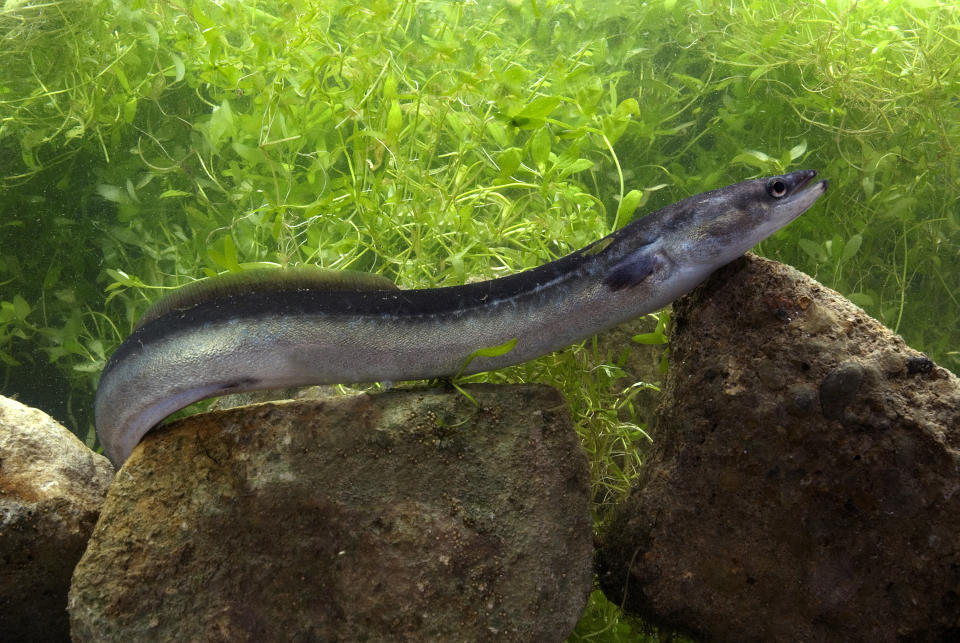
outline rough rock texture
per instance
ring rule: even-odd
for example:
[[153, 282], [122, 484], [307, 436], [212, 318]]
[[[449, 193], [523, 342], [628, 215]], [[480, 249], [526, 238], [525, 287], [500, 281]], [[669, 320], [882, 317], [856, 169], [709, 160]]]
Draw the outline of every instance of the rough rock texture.
[[675, 304], [669, 372], [653, 452], [640, 483], [612, 520], [599, 553], [601, 583], [610, 600], [651, 620], [720, 641], [956, 641], [960, 633], [960, 382], [845, 299], [788, 266], [749, 256], [719, 271], [703, 286]]
[[0, 396], [0, 641], [69, 641], [69, 626], [66, 608], [68, 587], [73, 569], [83, 552], [113, 477], [113, 469], [106, 458], [92, 452], [65, 428], [44, 413]]
[[147, 437], [118, 474], [86, 554], [75, 571], [70, 598], [72, 634], [77, 641], [268, 640], [563, 640], [576, 624], [593, 581], [588, 469], [562, 396], [544, 386], [468, 387], [480, 408], [457, 392], [432, 389], [396, 390], [381, 394], [263, 405], [220, 411], [179, 421]]

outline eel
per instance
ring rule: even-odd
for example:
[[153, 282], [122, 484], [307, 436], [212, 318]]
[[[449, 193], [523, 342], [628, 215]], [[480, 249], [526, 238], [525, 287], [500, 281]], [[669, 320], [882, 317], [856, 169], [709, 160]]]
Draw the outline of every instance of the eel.
[[[144, 435], [170, 414], [200, 399], [244, 391], [320, 384], [431, 379], [491, 370], [527, 361], [568, 346], [625, 321], [659, 309], [694, 288], [718, 268], [728, 263], [805, 212], [827, 189], [827, 181], [812, 182], [817, 172], [807, 169], [769, 178], [750, 180], [694, 196], [648, 214], [584, 248], [542, 266], [497, 279], [449, 287], [401, 290], [381, 276], [355, 274], [344, 279], [313, 278], [308, 271], [275, 271], [200, 281], [159, 300], [106, 362], [97, 390], [95, 408], [97, 434], [110, 461], [119, 468]], [[475, 356], [478, 349], [512, 344], [504, 354]]]

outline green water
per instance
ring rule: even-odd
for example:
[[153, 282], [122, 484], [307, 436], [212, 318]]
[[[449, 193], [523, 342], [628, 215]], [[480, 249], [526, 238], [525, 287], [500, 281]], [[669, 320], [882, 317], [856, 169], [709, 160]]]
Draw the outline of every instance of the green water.
[[[0, 343], [3, 393], [48, 411], [84, 438], [90, 436], [92, 392], [105, 359], [162, 290], [206, 275], [263, 265], [314, 264], [382, 273], [403, 287], [430, 287], [498, 276], [543, 263], [595, 240], [635, 215], [706, 190], [756, 176], [812, 167], [832, 182], [828, 194], [809, 212], [757, 250], [797, 267], [847, 296], [946, 368], [960, 372], [960, 161], [960, 9], [950, 2], [507, 2], [128, 2], [105, 0], [7, 1], [0, 11]], [[642, 439], [643, 417], [624, 424], [621, 398], [610, 396], [598, 374], [581, 374], [576, 351], [488, 377], [498, 381], [536, 379], [560, 386], [570, 399], [603, 497], [615, 498], [627, 488], [639, 462], [611, 466], [609, 459]], [[577, 632], [609, 627], [603, 640], [618, 640], [617, 617], [596, 606]]]

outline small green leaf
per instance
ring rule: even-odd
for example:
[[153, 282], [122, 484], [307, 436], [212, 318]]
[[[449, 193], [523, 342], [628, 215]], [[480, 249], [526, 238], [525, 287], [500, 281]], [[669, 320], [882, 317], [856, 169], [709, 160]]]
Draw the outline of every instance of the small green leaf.
[[63, 342], [63, 347], [69, 354], [76, 355], [85, 355], [85, 351], [83, 346], [79, 342], [74, 339], [69, 339]]
[[500, 168], [499, 177], [503, 179], [509, 178], [517, 169], [520, 165], [522, 157], [522, 150], [515, 147], [511, 147], [502, 151], [497, 158], [497, 162]]
[[224, 252], [223, 256], [226, 268], [233, 272], [239, 272], [241, 269], [238, 262], [238, 257], [236, 247], [234, 242], [232, 236], [228, 234], [224, 238]]
[[861, 246], [863, 239], [861, 234], [855, 234], [848, 240], [843, 249], [840, 261], [844, 262], [852, 258], [857, 253]]
[[29, 304], [24, 298], [19, 295], [15, 295], [13, 299], [13, 305], [15, 313], [17, 319], [24, 321], [31, 311], [31, 308]]
[[824, 242], [824, 245], [826, 249], [828, 258], [838, 260], [844, 244], [842, 237], [838, 234], [834, 234], [832, 238]]
[[260, 147], [248, 145], [236, 141], [232, 141], [231, 147], [241, 158], [251, 164], [255, 164], [265, 161], [265, 156], [264, 151]]
[[668, 343], [668, 338], [663, 333], [657, 332], [639, 334], [632, 337], [632, 341], [640, 344], [649, 345], [659, 345]]
[[235, 131], [233, 113], [229, 101], [224, 99], [220, 105], [213, 108], [211, 115], [206, 127], [206, 131], [210, 144], [214, 149], [218, 148], [221, 140], [226, 136], [232, 136]]
[[124, 122], [129, 123], [133, 122], [136, 114], [138, 102], [136, 97], [133, 97], [124, 104], [123, 113], [123, 118]]
[[550, 96], [544, 96], [533, 100], [519, 111], [511, 115], [509, 121], [516, 127], [523, 129], [535, 129], [543, 125], [547, 117], [558, 106], [561, 101], [560, 97]]
[[769, 70], [769, 68], [764, 66], [758, 66], [750, 73], [748, 77], [751, 82], [756, 80], [766, 74]]
[[496, 120], [491, 119], [486, 122], [486, 129], [490, 135], [498, 145], [505, 147], [509, 142], [508, 134], [505, 128]]
[[658, 135], [675, 135], [680, 133], [697, 123], [694, 121], [688, 121], [672, 127], [666, 128], [657, 128], [654, 132]]
[[744, 163], [764, 171], [779, 171], [781, 165], [779, 161], [760, 151], [754, 150], [748, 150], [734, 157], [733, 163]]
[[470, 136], [469, 124], [464, 113], [452, 110], [445, 113], [445, 120], [452, 130], [457, 138], [466, 138]]
[[160, 194], [159, 198], [161, 199], [178, 197], [182, 197], [191, 196], [191, 193], [185, 191], [170, 189], [172, 190], [167, 190]]
[[279, 240], [283, 231], [284, 225], [284, 221], [283, 210], [277, 212], [275, 219], [271, 228], [271, 235], [274, 240]]
[[553, 112], [556, 107], [561, 103], [561, 98], [554, 96], [544, 96], [535, 99], [525, 106], [515, 117], [530, 119], [543, 119]]
[[809, 239], [800, 239], [798, 242], [801, 248], [812, 258], [816, 261], [821, 263], [827, 261], [827, 257], [824, 247]]
[[154, 48], [158, 47], [159, 43], [159, 34], [155, 26], [149, 22], [145, 22], [144, 27], [148, 34], [149, 39], [151, 43]]
[[387, 127], [386, 131], [388, 139], [395, 141], [397, 136], [402, 128], [403, 124], [403, 120], [401, 108], [398, 100], [394, 99], [391, 104], [387, 119]]
[[118, 186], [106, 184], [97, 184], [96, 189], [97, 193], [106, 200], [117, 203], [129, 203], [130, 199], [125, 188], [122, 188]]
[[85, 126], [81, 123], [69, 129], [65, 134], [65, 138], [68, 140], [75, 138], [79, 138], [83, 136], [85, 132]]
[[618, 206], [615, 222], [617, 226], [623, 225], [636, 210], [644, 198], [644, 194], [642, 190], [633, 189], [629, 191], [621, 200]]
[[699, 93], [704, 87], [703, 81], [697, 78], [683, 74], [675, 73], [671, 75], [677, 80], [684, 84], [687, 88]]
[[788, 20], [783, 22], [778, 29], [771, 30], [759, 39], [759, 44], [761, 48], [767, 50], [773, 48], [781, 41], [787, 30], [793, 26], [791, 21]]
[[614, 239], [610, 237], [605, 238], [600, 240], [593, 244], [581, 252], [585, 256], [590, 256], [598, 254], [604, 251], [612, 243]]
[[388, 73], [383, 86], [383, 98], [389, 101], [393, 101], [398, 97], [397, 89], [398, 85], [396, 77], [393, 73]]
[[116, 76], [120, 84], [126, 92], [130, 93], [130, 87], [129, 82], [126, 76], [121, 67], [118, 65], [113, 68], [115, 76]]
[[804, 139], [802, 142], [792, 148], [789, 153], [790, 158], [791, 162], [797, 159], [804, 154], [807, 148], [807, 143]]
[[88, 449], [93, 450], [96, 444], [97, 435], [96, 434], [96, 426], [92, 421], [89, 425], [86, 435], [83, 440], [85, 445]]
[[[207, 247], [207, 254], [210, 260], [217, 266], [221, 267], [226, 266], [227, 262], [223, 254], [212, 247]], [[209, 271], [206, 268], [204, 273], [208, 276], [214, 276], [218, 273], [215, 271]]]
[[108, 273], [108, 275], [116, 281], [114, 282], [122, 285], [129, 278], [124, 272], [108, 268], [104, 270]]
[[21, 141], [21, 158], [26, 166], [32, 170], [38, 170], [42, 167], [37, 158], [35, 148], [26, 145], [26, 140]]
[[591, 169], [594, 165], [594, 163], [588, 159], [581, 159], [574, 159], [572, 162], [566, 163], [560, 168], [560, 173], [559, 178], [564, 178], [571, 174]]
[[603, 96], [603, 87], [599, 78], [594, 78], [588, 85], [580, 89], [577, 94], [577, 105], [582, 112], [588, 116], [592, 116], [596, 111], [596, 105]]
[[20, 362], [13, 358], [10, 354], [0, 350], [0, 361], [10, 366], [21, 366]]
[[628, 119], [632, 116], [641, 114], [638, 101], [633, 98], [629, 98], [620, 102], [615, 109], [614, 114], [617, 118]]
[[497, 346], [481, 348], [474, 351], [468, 359], [471, 359], [475, 357], [499, 357], [513, 350], [517, 342], [517, 338], [513, 338]]
[[136, 193], [136, 189], [133, 183], [130, 179], [127, 179], [125, 185], [127, 194], [132, 202], [139, 203], [139, 199]]
[[87, 347], [90, 352], [97, 356], [101, 359], [105, 359], [105, 352], [103, 344], [101, 340], [97, 339], [92, 339], [87, 342]]
[[478, 357], [499, 357], [511, 351], [516, 346], [517, 338], [512, 338], [506, 342], [496, 346], [480, 348], [472, 352], [466, 359], [454, 379], [459, 378], [463, 372], [474, 359]]
[[105, 291], [110, 293], [107, 298], [107, 302], [111, 301], [114, 297], [121, 293], [123, 288], [127, 287], [144, 288], [148, 287], [143, 282], [134, 276], [129, 275], [123, 271], [107, 268], [105, 270], [109, 276], [116, 280], [105, 287]]
[[533, 137], [530, 144], [530, 149], [531, 155], [541, 172], [545, 170], [549, 157], [551, 146], [551, 136], [547, 127], [542, 127]]
[[670, 310], [666, 309], [655, 315], [657, 319], [657, 325], [654, 332], [661, 334], [666, 335], [666, 329], [669, 324], [671, 316]]
[[46, 273], [43, 282], [43, 290], [51, 290], [59, 281], [63, 266], [59, 264], [52, 264]]
[[175, 70], [174, 75], [174, 82], [178, 82], [184, 78], [185, 74], [185, 66], [182, 60], [179, 56], [175, 54], [171, 54]]

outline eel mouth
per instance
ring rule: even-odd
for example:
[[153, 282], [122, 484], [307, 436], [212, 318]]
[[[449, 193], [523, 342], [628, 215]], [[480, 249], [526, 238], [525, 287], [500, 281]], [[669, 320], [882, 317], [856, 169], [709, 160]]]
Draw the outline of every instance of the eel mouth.
[[803, 198], [811, 203], [826, 191], [829, 183], [826, 179], [810, 185], [818, 173], [814, 170], [805, 170], [791, 173], [784, 176], [790, 186], [790, 195], [787, 200], [790, 201]]
[[824, 180], [813, 182], [818, 173], [813, 170], [801, 170], [768, 179], [766, 186], [766, 192], [773, 201], [766, 223], [757, 230], [756, 243], [784, 227], [809, 209], [825, 192], [828, 186], [828, 181]]

